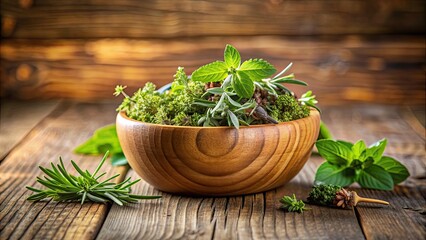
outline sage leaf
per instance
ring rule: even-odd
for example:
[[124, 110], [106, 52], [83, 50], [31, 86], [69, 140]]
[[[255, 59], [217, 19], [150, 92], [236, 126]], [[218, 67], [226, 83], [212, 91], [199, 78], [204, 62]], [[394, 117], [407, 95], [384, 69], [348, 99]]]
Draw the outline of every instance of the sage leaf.
[[213, 87], [215, 88], [210, 88], [206, 90], [208, 92], [212, 94], [219, 95], [223, 94], [224, 90], [223, 88], [219, 87]]
[[227, 44], [225, 49], [224, 52], [224, 60], [228, 68], [232, 68], [231, 67], [235, 69], [239, 67], [241, 63], [241, 57], [239, 52], [231, 45]]
[[385, 156], [383, 156], [380, 160], [376, 161], [375, 164], [381, 167], [389, 173], [392, 177], [394, 184], [396, 184], [400, 183], [405, 180], [410, 176], [410, 174], [405, 166], [395, 159], [391, 157]]
[[353, 169], [344, 167], [340, 167], [336, 165], [333, 165], [327, 162], [324, 162], [318, 169], [315, 176], [315, 182], [317, 183], [328, 184], [332, 184], [342, 186], [347, 186], [351, 184], [355, 181], [355, 172]]
[[251, 98], [253, 95], [255, 87], [254, 83], [250, 78], [249, 76], [242, 72], [238, 72], [236, 77], [232, 77], [232, 85], [234, 89], [238, 96], [245, 98]]
[[366, 157], [373, 157], [374, 160], [377, 161], [381, 158], [383, 154], [387, 144], [387, 139], [385, 138], [381, 140], [369, 146], [369, 147], [366, 151]]
[[381, 167], [375, 164], [373, 164], [367, 168], [363, 169], [359, 174], [358, 179], [358, 183], [364, 188], [368, 188], [382, 190], [392, 190], [394, 185], [394, 183], [391, 174]]
[[316, 146], [320, 155], [324, 158], [330, 163], [332, 164], [341, 165], [345, 166], [351, 162], [353, 158], [353, 154], [351, 150], [346, 145], [336, 141], [327, 139], [323, 139], [316, 142]]
[[232, 111], [228, 110], [228, 116], [229, 116], [232, 123], [235, 128], [239, 129], [239, 121], [235, 114]]
[[266, 61], [262, 59], [251, 59], [242, 63], [238, 70], [238, 74], [242, 72], [246, 75], [253, 81], [258, 81], [270, 76], [271, 75], [276, 72], [276, 70], [271, 64]]
[[216, 61], [209, 64], [202, 66], [193, 72], [191, 78], [193, 81], [210, 82], [216, 82], [224, 80], [228, 74], [227, 70], [227, 66], [224, 62], [220, 61]]

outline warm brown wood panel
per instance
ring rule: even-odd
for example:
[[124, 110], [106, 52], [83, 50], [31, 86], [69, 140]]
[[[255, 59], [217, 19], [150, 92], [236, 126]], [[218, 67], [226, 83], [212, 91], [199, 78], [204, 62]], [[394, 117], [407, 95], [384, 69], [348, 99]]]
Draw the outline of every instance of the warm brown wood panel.
[[22, 140], [25, 135], [39, 122], [47, 116], [57, 105], [59, 101], [48, 101], [29, 104], [25, 101], [19, 101], [3, 99], [0, 104], [0, 163], [7, 154], [18, 142]]
[[[108, 205], [89, 203], [82, 205], [78, 203], [60, 203], [49, 201], [44, 201], [33, 203], [25, 199], [32, 193], [25, 188], [26, 185], [40, 187], [35, 181], [36, 176], [42, 175], [38, 167], [40, 165], [47, 167], [50, 162], [57, 162], [59, 155], [63, 157], [66, 166], [71, 167], [69, 160], [74, 159], [84, 169], [94, 170], [100, 159], [99, 157], [83, 157], [72, 154], [73, 148], [87, 139], [96, 128], [114, 122], [114, 105], [108, 104], [61, 104], [29, 133], [9, 155], [0, 164], [0, 239], [94, 239], [108, 211]], [[108, 174], [114, 174], [114, 169], [109, 168]], [[107, 166], [104, 170], [108, 170]]]
[[234, 35], [295, 35], [340, 34], [367, 34], [424, 33], [425, 23], [425, 13], [424, 0], [396, 0], [392, 1], [386, 0], [367, 1], [349, 0], [338, 1], [332, 0], [319, 1], [301, 0], [274, 0], [264, 1], [252, 0], [248, 1], [228, 0], [216, 1], [212, 0], [204, 1], [187, 0], [179, 1], [163, 1], [157, 0], [147, 1], [129, 0], [121, 1], [81, 0], [77, 1], [57, 0], [44, 0], [28, 1], [2, 0], [1, 5], [1, 13], [3, 20], [2, 36], [16, 38], [93, 38], [116, 37], [124, 38], [171, 37]]
[[[36, 41], [24, 40], [3, 41], [0, 51], [1, 55], [1, 95], [24, 99], [45, 98], [63, 98], [83, 100], [111, 99], [114, 86], [118, 84], [129, 85], [129, 93], [150, 80], [161, 86], [171, 81], [177, 66], [185, 66], [188, 74], [201, 65], [223, 57], [223, 49], [226, 43], [231, 43], [240, 50], [243, 58], [254, 57], [267, 59], [279, 69], [283, 68], [290, 62], [294, 63], [293, 70], [298, 78], [308, 82], [318, 97], [319, 101], [324, 104], [340, 104], [345, 102], [358, 101], [391, 104], [425, 104], [425, 63], [424, 38], [399, 36], [385, 37], [377, 37], [341, 36], [343, 37], [323, 38], [246, 37], [235, 37], [231, 38], [221, 37], [163, 40], [154, 39], [146, 40], [112, 39], [88, 40], [40, 40]], [[297, 93], [305, 92], [307, 88], [295, 87]]]

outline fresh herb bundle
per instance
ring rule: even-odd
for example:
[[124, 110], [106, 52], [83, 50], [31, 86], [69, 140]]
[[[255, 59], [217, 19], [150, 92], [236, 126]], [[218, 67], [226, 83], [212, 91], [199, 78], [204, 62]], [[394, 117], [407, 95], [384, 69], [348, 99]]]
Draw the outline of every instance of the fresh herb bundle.
[[91, 174], [88, 170], [84, 171], [73, 161], [71, 160], [73, 166], [80, 176], [74, 176], [66, 170], [61, 157], [60, 160], [60, 164], [55, 165], [51, 162], [51, 169], [45, 168], [40, 166], [41, 171], [47, 175], [43, 178], [37, 177], [37, 182], [38, 182], [48, 188], [44, 190], [35, 188], [28, 186], [26, 188], [36, 193], [28, 197], [28, 200], [33, 201], [38, 201], [46, 198], [50, 198], [56, 201], [78, 201], [82, 204], [87, 201], [98, 202], [103, 203], [108, 202], [112, 202], [121, 206], [128, 203], [134, 203], [141, 199], [153, 199], [162, 197], [160, 196], [144, 196], [131, 194], [131, 186], [132, 186], [141, 180], [140, 179], [133, 181], [129, 178], [118, 184], [110, 182], [121, 174], [117, 174], [105, 180], [102, 181], [98, 180], [107, 173], [98, 174], [108, 155], [108, 151], [104, 156], [94, 172]]
[[233, 46], [227, 45], [224, 52], [224, 61], [216, 61], [201, 67], [194, 71], [190, 78], [186, 75], [183, 68], [179, 67], [170, 90], [160, 94], [152, 83], [147, 83], [143, 89], [139, 89], [132, 97], [124, 92], [125, 87], [117, 86], [114, 95], [124, 95], [124, 100], [117, 110], [126, 112], [127, 116], [140, 121], [159, 124], [191, 126], [233, 126], [238, 129], [240, 125], [247, 125], [273, 123], [293, 120], [309, 116], [310, 107], [314, 107], [317, 102], [311, 91], [307, 92], [299, 99], [286, 87], [281, 84], [297, 84], [307, 86], [305, 82], [295, 79], [294, 74], [282, 76], [291, 66], [291, 64], [274, 77], [270, 76], [277, 71], [271, 64], [262, 59], [252, 59], [242, 62], [240, 54]]
[[280, 201], [282, 204], [280, 208], [284, 209], [290, 212], [297, 212], [301, 213], [305, 210], [307, 210], [306, 206], [305, 208], [305, 203], [301, 200], [297, 200], [295, 194], [292, 195], [294, 196], [284, 196]]
[[383, 156], [384, 151], [387, 144], [387, 140], [383, 139], [367, 147], [364, 141], [360, 140], [354, 144], [345, 141], [337, 140], [324, 139], [316, 141], [316, 146], [320, 155], [327, 160], [317, 170], [315, 178], [316, 183], [332, 184], [342, 186], [347, 186], [357, 181], [362, 187], [383, 190], [392, 190], [393, 186], [405, 180], [410, 175], [405, 166], [392, 157]]
[[389, 203], [385, 201], [375, 199], [359, 197], [357, 193], [353, 191], [349, 191], [341, 187], [342, 186], [321, 184], [313, 187], [309, 194], [308, 201], [310, 203], [319, 205], [339, 207], [342, 208], [349, 208], [357, 205], [359, 202], [374, 203], [389, 205]]

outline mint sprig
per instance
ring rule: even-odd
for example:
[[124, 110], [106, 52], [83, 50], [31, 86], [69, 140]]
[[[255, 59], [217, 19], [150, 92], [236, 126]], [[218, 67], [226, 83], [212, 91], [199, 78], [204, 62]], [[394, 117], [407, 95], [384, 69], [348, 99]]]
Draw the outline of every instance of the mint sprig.
[[191, 78], [193, 81], [210, 82], [221, 82], [225, 80], [225, 78], [229, 79], [231, 85], [239, 97], [244, 98], [251, 98], [255, 89], [254, 81], [259, 81], [273, 74], [277, 70], [269, 63], [262, 59], [250, 59], [241, 63], [241, 56], [237, 49], [228, 44], [225, 48], [224, 53], [224, 62], [218, 61], [202, 66], [193, 72]]
[[360, 140], [354, 144], [339, 140], [323, 139], [317, 141], [316, 146], [320, 155], [327, 161], [318, 168], [315, 178], [315, 183], [331, 184], [343, 186], [347, 186], [357, 181], [362, 187], [383, 190], [392, 190], [394, 185], [404, 181], [410, 175], [406, 167], [393, 158], [387, 156], [383, 156], [384, 151], [387, 144], [387, 140], [383, 139], [367, 147], [364, 141]]

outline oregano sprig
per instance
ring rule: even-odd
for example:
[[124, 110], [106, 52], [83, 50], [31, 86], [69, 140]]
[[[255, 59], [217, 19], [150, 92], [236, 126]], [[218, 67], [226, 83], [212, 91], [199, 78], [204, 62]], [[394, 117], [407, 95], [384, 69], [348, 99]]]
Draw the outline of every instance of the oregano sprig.
[[25, 187], [35, 193], [27, 198], [27, 200], [34, 201], [39, 201], [48, 198], [50, 198], [56, 201], [78, 201], [82, 204], [88, 201], [104, 203], [107, 202], [111, 202], [121, 206], [128, 203], [134, 203], [142, 199], [154, 199], [162, 197], [160, 196], [144, 196], [131, 194], [131, 186], [132, 186], [141, 180], [140, 179], [133, 181], [129, 178], [118, 184], [111, 181], [118, 177], [121, 174], [117, 174], [105, 180], [99, 180], [107, 173], [98, 174], [108, 155], [108, 151], [104, 156], [94, 172], [92, 174], [87, 170], [83, 171], [75, 162], [71, 160], [74, 169], [78, 172], [79, 176], [75, 176], [67, 171], [63, 163], [62, 158], [59, 158], [60, 163], [55, 166], [52, 162], [50, 168], [39, 167], [42, 172], [47, 175], [42, 178], [37, 176], [37, 181], [48, 189], [39, 189], [29, 186]]

